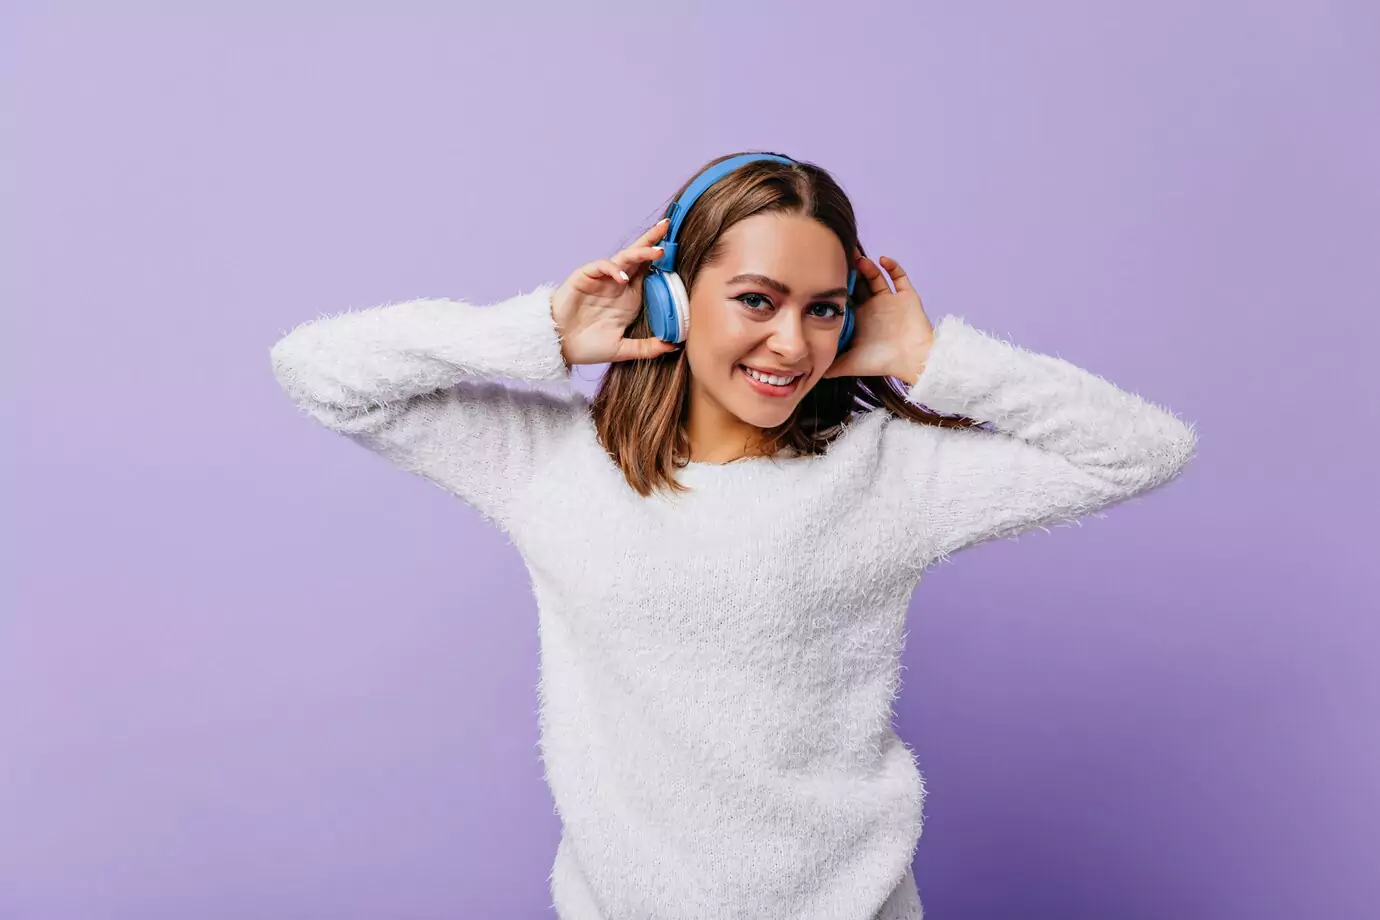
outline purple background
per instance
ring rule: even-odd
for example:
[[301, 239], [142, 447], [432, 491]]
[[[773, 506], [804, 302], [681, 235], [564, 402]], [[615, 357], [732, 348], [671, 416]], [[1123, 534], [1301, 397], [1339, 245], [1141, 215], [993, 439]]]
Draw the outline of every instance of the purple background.
[[0, 919], [545, 917], [558, 824], [536, 754], [536, 612], [520, 556], [470, 508], [297, 415], [271, 377], [267, 349], [289, 327], [316, 314], [429, 294], [492, 302], [611, 254], [657, 217], [672, 191], [709, 157], [765, 147], [824, 164], [854, 197], [866, 246], [907, 266], [933, 319], [949, 313], [1095, 371], [1195, 421], [1202, 441], [1195, 465], [1172, 487], [1074, 526], [986, 544], [929, 573], [912, 606], [898, 730], [916, 750], [931, 792], [916, 867], [927, 914], [937, 918], [1372, 918], [1380, 891], [1380, 742], [1374, 464], [1380, 191], [1380, 13], [1363, 3], [907, 3], [523, 4], [235, 4], [7, 5], [0, 19], [4, 97], [5, 519], [0, 662]]

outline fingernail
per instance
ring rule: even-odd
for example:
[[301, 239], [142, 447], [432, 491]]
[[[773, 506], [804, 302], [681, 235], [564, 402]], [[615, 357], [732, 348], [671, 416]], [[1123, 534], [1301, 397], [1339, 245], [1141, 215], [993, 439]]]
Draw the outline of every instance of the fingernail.
[[625, 271], [620, 270], [619, 274], [623, 281], [630, 281], [629, 277]]

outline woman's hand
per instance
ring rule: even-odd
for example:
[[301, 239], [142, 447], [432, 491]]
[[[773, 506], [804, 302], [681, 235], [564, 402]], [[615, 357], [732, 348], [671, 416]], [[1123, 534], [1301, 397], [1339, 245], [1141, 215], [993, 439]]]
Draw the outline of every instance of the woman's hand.
[[669, 220], [662, 219], [630, 246], [611, 258], [588, 263], [575, 271], [552, 295], [552, 314], [562, 345], [562, 354], [568, 365], [591, 364], [657, 357], [677, 349], [679, 345], [651, 337], [639, 339], [625, 338], [625, 332], [641, 312], [643, 304], [642, 282], [648, 263], [662, 255], [661, 247], [652, 246], [669, 230]]
[[[934, 336], [933, 325], [925, 312], [920, 298], [905, 272], [895, 260], [885, 256], [880, 256], [881, 268], [861, 254], [856, 254], [855, 263], [871, 288], [872, 296], [858, 307], [853, 341], [849, 349], [838, 356], [824, 374], [825, 378], [844, 376], [891, 376], [913, 385], [923, 371]], [[890, 289], [882, 268], [889, 274], [896, 288], [895, 293]]]

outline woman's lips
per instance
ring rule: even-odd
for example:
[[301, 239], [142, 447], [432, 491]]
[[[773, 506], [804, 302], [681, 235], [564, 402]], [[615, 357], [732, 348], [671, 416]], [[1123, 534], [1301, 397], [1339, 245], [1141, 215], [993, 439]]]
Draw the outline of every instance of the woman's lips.
[[758, 394], [770, 397], [790, 397], [799, 386], [805, 375], [797, 376], [788, 386], [782, 387], [772, 385], [757, 380], [747, 373], [743, 365], [737, 365], [737, 371]]

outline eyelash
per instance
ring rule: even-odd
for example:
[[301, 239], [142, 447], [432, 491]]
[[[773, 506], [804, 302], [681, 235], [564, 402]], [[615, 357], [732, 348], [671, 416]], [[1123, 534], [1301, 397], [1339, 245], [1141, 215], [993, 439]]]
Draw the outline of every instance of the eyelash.
[[[812, 306], [826, 306], [831, 308], [832, 312], [828, 317], [838, 316], [842, 316], [844, 312], [844, 308], [837, 304], [832, 302], [820, 302]], [[759, 298], [770, 303], [770, 299], [763, 295], [755, 292], [739, 295], [733, 299], [742, 302], [747, 306], [745, 298]], [[749, 310], [755, 312], [761, 312], [760, 308], [756, 308], [748, 306]]]

